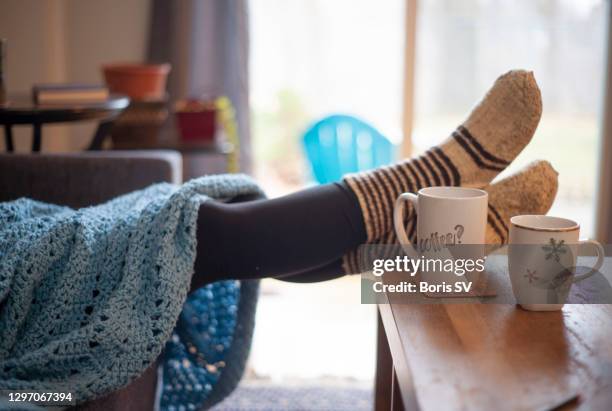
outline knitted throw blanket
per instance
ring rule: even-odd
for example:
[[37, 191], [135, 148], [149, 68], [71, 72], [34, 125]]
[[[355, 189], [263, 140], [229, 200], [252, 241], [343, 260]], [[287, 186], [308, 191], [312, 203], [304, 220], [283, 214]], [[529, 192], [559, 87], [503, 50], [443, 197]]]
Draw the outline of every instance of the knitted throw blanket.
[[[137, 377], [157, 358], [167, 342], [164, 370], [175, 370], [170, 376], [184, 379], [191, 375], [190, 393], [203, 382], [199, 395], [192, 397], [192, 406], [199, 408], [214, 390], [214, 383], [223, 379], [223, 371], [208, 363], [201, 365], [199, 375], [197, 362], [189, 363], [189, 353], [203, 356], [206, 350], [216, 352], [216, 361], [224, 365], [233, 359], [227, 357], [236, 325], [240, 287], [238, 282], [215, 283], [192, 294], [185, 305], [196, 254], [196, 226], [199, 204], [210, 199], [228, 200], [238, 196], [262, 196], [260, 189], [246, 175], [205, 176], [180, 186], [160, 184], [115, 199], [102, 205], [76, 210], [25, 199], [0, 204], [0, 389], [71, 391], [79, 403], [95, 398], [124, 386]], [[183, 400], [184, 394], [168, 395], [167, 389], [185, 388], [185, 383], [167, 384], [165, 375], [162, 408]], [[240, 331], [241, 344], [249, 343], [252, 328]], [[246, 360], [248, 345], [237, 354], [239, 362]], [[251, 287], [251, 309], [257, 292]], [[183, 366], [190, 372], [181, 372]]]

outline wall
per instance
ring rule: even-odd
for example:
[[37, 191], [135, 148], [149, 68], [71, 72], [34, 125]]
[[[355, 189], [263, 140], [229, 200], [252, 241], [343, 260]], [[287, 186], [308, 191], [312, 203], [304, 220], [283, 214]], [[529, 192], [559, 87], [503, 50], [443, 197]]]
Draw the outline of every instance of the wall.
[[[0, 36], [8, 40], [7, 58], [5, 71], [8, 93], [29, 92], [33, 83], [72, 81], [98, 83], [102, 81], [100, 65], [107, 62], [128, 61], [143, 61], [146, 53], [150, 12], [150, 0], [107, 0], [103, 1], [87, 0], [1, 0], [0, 5]], [[49, 125], [43, 127], [43, 151], [78, 151], [86, 147], [95, 129], [95, 123], [76, 125]], [[28, 151], [31, 143], [31, 132], [29, 127], [15, 127], [15, 140], [17, 151]], [[0, 150], [4, 150], [4, 138], [0, 143]]]

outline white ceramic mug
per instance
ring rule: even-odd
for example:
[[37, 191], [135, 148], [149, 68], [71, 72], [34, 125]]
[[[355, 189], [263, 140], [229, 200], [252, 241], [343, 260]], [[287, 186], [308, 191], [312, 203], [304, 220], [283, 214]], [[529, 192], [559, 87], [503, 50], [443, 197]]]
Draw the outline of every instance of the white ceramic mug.
[[[404, 251], [412, 258], [423, 256], [430, 258], [444, 258], [445, 249], [444, 245], [456, 245], [460, 244], [473, 245], [470, 251], [474, 251], [474, 246], [482, 245], [482, 249], [477, 252], [481, 257], [484, 252], [485, 234], [487, 221], [488, 193], [480, 189], [459, 187], [428, 187], [419, 190], [417, 194], [409, 193], [402, 193], [396, 201], [394, 212], [394, 224], [396, 233]], [[416, 250], [411, 244], [406, 233], [405, 220], [405, 210], [406, 202], [412, 203], [417, 216], [417, 241]], [[423, 272], [420, 280], [435, 284], [457, 281], [457, 277], [454, 273], [442, 272]], [[477, 254], [470, 258], [480, 258]]]
[[[580, 225], [570, 219], [540, 215], [519, 215], [511, 218], [509, 241], [508, 260], [510, 277], [513, 291], [518, 303], [526, 310], [537, 311], [556, 311], [562, 308], [570, 290], [572, 284], [593, 275], [602, 266], [605, 254], [601, 244], [593, 240], [579, 240]], [[590, 271], [581, 275], [575, 275], [578, 249], [581, 244], [588, 244], [595, 248], [598, 256], [596, 263]]]

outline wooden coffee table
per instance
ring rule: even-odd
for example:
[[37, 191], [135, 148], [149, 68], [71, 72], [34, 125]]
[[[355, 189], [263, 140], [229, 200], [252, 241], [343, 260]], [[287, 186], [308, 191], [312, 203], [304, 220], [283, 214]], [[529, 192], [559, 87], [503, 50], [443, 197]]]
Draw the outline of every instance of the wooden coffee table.
[[[612, 304], [567, 304], [561, 312], [527, 312], [511, 304], [403, 304], [391, 300], [391, 304], [379, 304], [378, 357], [376, 384], [376, 410], [551, 410], [561, 409], [612, 410]], [[610, 272], [612, 263], [608, 257], [602, 272]], [[498, 267], [496, 275], [504, 278], [503, 267]], [[509, 290], [501, 290], [501, 296]]]

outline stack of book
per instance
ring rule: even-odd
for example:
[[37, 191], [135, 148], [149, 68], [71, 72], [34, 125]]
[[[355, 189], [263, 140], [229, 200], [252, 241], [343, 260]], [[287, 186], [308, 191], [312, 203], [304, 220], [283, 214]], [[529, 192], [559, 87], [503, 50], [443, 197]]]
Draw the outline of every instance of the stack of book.
[[62, 84], [44, 84], [34, 85], [33, 90], [33, 99], [36, 104], [66, 104], [89, 103], [97, 103], [106, 101], [109, 96], [109, 92], [106, 87], [99, 85], [95, 85], [68, 83]]

